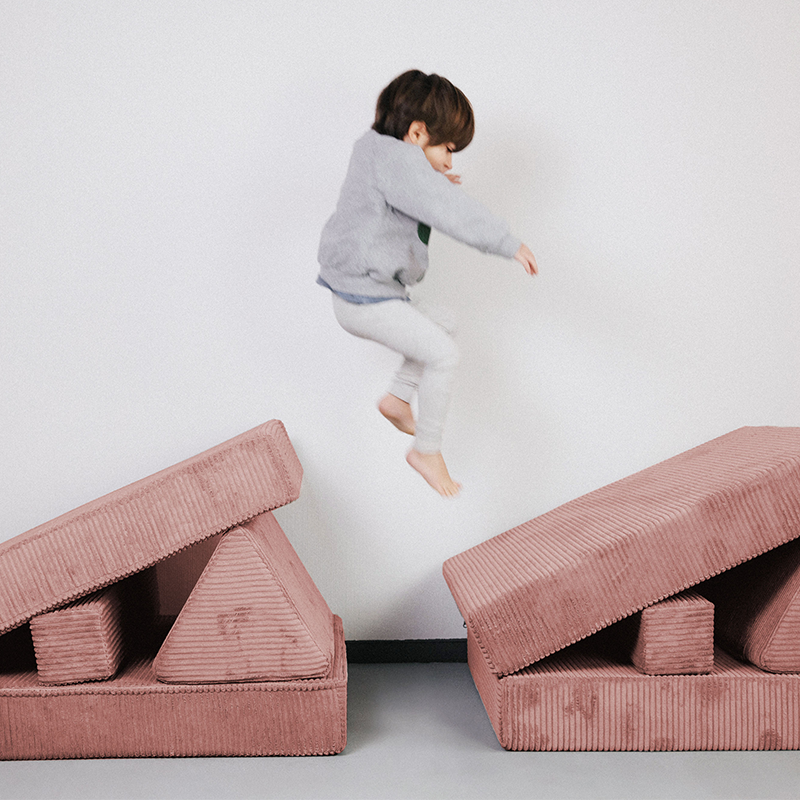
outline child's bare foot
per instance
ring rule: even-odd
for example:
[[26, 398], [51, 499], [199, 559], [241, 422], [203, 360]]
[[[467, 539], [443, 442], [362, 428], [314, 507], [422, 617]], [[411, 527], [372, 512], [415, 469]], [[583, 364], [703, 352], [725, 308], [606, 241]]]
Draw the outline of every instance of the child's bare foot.
[[378, 407], [381, 414], [402, 432], [412, 435], [415, 433], [415, 423], [410, 405], [406, 402], [391, 394], [386, 394], [380, 402]]
[[450, 476], [441, 453], [434, 453], [428, 454], [412, 449], [407, 456], [407, 462], [440, 494], [445, 497], [456, 497], [459, 493], [461, 485], [452, 480]]

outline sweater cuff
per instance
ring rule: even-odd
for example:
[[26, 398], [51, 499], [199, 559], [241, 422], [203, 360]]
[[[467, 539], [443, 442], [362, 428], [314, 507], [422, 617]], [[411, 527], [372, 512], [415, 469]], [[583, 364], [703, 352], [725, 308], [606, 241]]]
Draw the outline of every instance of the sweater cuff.
[[508, 233], [501, 242], [498, 253], [508, 258], [513, 258], [516, 254], [522, 244], [522, 240]]

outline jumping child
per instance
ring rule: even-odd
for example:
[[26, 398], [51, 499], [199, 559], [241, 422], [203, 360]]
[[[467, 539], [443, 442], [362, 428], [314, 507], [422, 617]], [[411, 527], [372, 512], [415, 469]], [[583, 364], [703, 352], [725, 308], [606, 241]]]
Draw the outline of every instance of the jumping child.
[[[539, 272], [531, 249], [510, 233], [506, 225], [460, 189], [460, 176], [452, 174], [452, 153], [462, 151], [474, 137], [474, 115], [467, 96], [443, 77], [411, 69], [394, 79], [379, 95], [373, 127], [356, 142], [335, 212], [323, 228], [318, 257], [321, 268], [317, 282], [332, 291], [334, 313], [339, 324], [352, 335], [378, 342], [401, 354], [405, 360], [378, 407], [381, 414], [401, 431], [416, 437], [406, 460], [441, 496], [454, 497], [461, 488], [450, 476], [441, 452], [442, 434], [458, 352], [451, 333], [411, 304], [407, 290], [422, 279], [428, 266], [427, 244], [432, 227], [480, 251], [517, 259], [531, 276]], [[410, 403], [417, 392], [418, 417], [415, 421]]]

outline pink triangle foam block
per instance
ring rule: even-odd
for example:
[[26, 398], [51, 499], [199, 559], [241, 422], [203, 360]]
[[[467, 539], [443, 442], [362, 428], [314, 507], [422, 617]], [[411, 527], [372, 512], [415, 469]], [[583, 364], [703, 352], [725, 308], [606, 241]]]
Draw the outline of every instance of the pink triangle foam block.
[[331, 671], [325, 677], [294, 681], [172, 686], [156, 681], [151, 660], [131, 661], [110, 681], [58, 687], [38, 685], [35, 672], [0, 673], [0, 759], [45, 759], [302, 755], [326, 755], [342, 752], [347, 740], [347, 668], [341, 619], [334, 617], [332, 625], [336, 649]]
[[219, 534], [189, 547], [169, 558], [159, 562], [154, 566], [155, 588], [154, 607], [157, 616], [175, 618], [180, 612], [217, 546], [223, 534]]
[[155, 659], [155, 672], [159, 680], [172, 683], [210, 683], [238, 681], [274, 681], [319, 677], [329, 673], [334, 655], [332, 613], [273, 515], [266, 513], [225, 533]]
[[108, 588], [54, 611], [30, 619], [30, 627], [36, 658], [39, 682], [43, 684], [66, 684], [108, 679], [116, 673], [121, 663], [123, 647], [119, 600], [115, 587]]
[[742, 428], [570, 502], [445, 561], [444, 576], [469, 630], [485, 654], [492, 671], [502, 675], [515, 672], [618, 620], [800, 535], [800, 428]]
[[146, 568], [188, 546], [260, 514], [297, 499], [303, 472], [281, 421], [273, 420], [189, 459], [100, 498], [0, 544], [0, 633], [14, 628], [34, 616], [60, 606]]
[[655, 676], [641, 674], [631, 665], [613, 661], [591, 649], [589, 639], [506, 677], [496, 675], [470, 631], [468, 638], [469, 667], [500, 744], [509, 751], [683, 751], [706, 750], [795, 750], [800, 748], [800, 675], [774, 675], [737, 661], [720, 649], [716, 652], [714, 669], [710, 674]]
[[631, 661], [638, 670], [648, 675], [665, 675], [709, 673], [713, 670], [714, 656], [714, 605], [694, 591], [689, 590], [648, 607], [639, 614], [631, 649]]
[[777, 673], [800, 672], [800, 540], [795, 540], [775, 550], [719, 576], [700, 587], [700, 591], [715, 602], [717, 622], [717, 639], [722, 646], [762, 669]]

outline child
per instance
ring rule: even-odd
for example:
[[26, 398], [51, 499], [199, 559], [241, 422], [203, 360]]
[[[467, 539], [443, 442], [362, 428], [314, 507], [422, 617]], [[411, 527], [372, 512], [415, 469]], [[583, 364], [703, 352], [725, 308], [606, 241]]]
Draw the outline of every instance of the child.
[[[452, 154], [468, 146], [474, 134], [474, 114], [466, 96], [443, 77], [414, 70], [401, 74], [380, 93], [373, 127], [356, 142], [336, 210], [323, 229], [318, 256], [321, 268], [317, 282], [332, 291], [334, 312], [342, 328], [356, 336], [376, 341], [403, 355], [405, 360], [378, 409], [399, 430], [416, 438], [406, 460], [434, 489], [447, 498], [457, 495], [461, 486], [451, 478], [441, 453], [442, 433], [458, 352], [451, 334], [409, 302], [408, 288], [422, 280], [428, 265], [427, 246], [431, 227], [480, 250], [518, 260], [531, 276], [539, 272], [532, 252], [508, 231], [506, 225], [458, 188], [459, 176], [451, 174]], [[409, 402], [417, 392], [418, 418], [415, 422]]]

